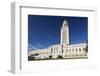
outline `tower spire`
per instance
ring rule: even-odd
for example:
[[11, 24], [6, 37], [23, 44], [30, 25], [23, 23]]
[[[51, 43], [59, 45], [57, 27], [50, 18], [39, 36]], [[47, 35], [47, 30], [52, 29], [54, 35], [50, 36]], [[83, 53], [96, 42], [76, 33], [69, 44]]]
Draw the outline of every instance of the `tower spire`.
[[67, 25], [68, 25], [68, 20], [67, 22], [66, 17], [63, 22], [63, 27]]
[[69, 28], [68, 21], [65, 19], [67, 18], [65, 18], [62, 25], [61, 30], [61, 44], [65, 44], [69, 45]]

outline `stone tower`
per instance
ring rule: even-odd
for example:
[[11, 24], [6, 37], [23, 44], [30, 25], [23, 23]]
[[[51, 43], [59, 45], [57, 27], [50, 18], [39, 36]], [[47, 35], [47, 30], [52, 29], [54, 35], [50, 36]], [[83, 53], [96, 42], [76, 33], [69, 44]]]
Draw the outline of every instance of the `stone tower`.
[[69, 28], [68, 21], [65, 19], [63, 22], [61, 29], [61, 45], [64, 44], [70, 45], [69, 44]]

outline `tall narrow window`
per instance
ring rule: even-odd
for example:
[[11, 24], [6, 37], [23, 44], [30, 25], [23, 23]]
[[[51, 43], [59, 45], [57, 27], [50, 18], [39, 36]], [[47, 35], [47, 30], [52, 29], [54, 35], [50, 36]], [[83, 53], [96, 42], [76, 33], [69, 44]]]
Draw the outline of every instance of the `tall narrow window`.
[[51, 55], [53, 51], [52, 52], [52, 47], [51, 50]]
[[85, 48], [83, 48], [83, 51], [85, 51]]
[[78, 51], [76, 47], [76, 53]]
[[79, 51], [81, 51], [81, 48], [79, 48]]
[[72, 50], [74, 53], [74, 48]]
[[71, 52], [71, 49], [69, 49], [69, 52]]

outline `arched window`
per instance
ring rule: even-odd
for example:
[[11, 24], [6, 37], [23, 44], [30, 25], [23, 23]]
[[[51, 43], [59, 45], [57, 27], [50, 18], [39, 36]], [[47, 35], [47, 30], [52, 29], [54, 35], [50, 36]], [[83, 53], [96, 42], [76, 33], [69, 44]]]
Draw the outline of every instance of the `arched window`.
[[83, 48], [83, 51], [85, 51], [85, 48]]
[[77, 47], [76, 49], [76, 53], [78, 51]]
[[81, 48], [79, 48], [79, 51], [81, 51]]
[[74, 48], [72, 50], [74, 53]]

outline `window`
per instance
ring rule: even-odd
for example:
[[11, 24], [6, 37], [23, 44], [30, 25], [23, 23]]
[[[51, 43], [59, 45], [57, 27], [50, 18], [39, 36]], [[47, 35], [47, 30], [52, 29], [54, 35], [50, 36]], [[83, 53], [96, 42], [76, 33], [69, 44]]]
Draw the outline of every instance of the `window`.
[[62, 54], [64, 51], [65, 50], [62, 50]]
[[73, 57], [75, 56], [73, 55], [72, 55]]
[[72, 50], [74, 53], [74, 48]]
[[66, 52], [68, 52], [68, 49], [66, 49]]
[[58, 48], [56, 48], [56, 52], [58, 53]]
[[78, 51], [76, 47], [76, 53]]
[[83, 48], [83, 51], [85, 51], [85, 48]]
[[71, 49], [69, 49], [69, 52], [71, 52]]
[[69, 49], [67, 49], [67, 52], [69, 52]]
[[78, 54], [74, 55], [77, 56], [78, 56]]
[[79, 51], [81, 51], [81, 48], [79, 48]]
[[52, 52], [52, 47], [51, 49], [51, 54]]

